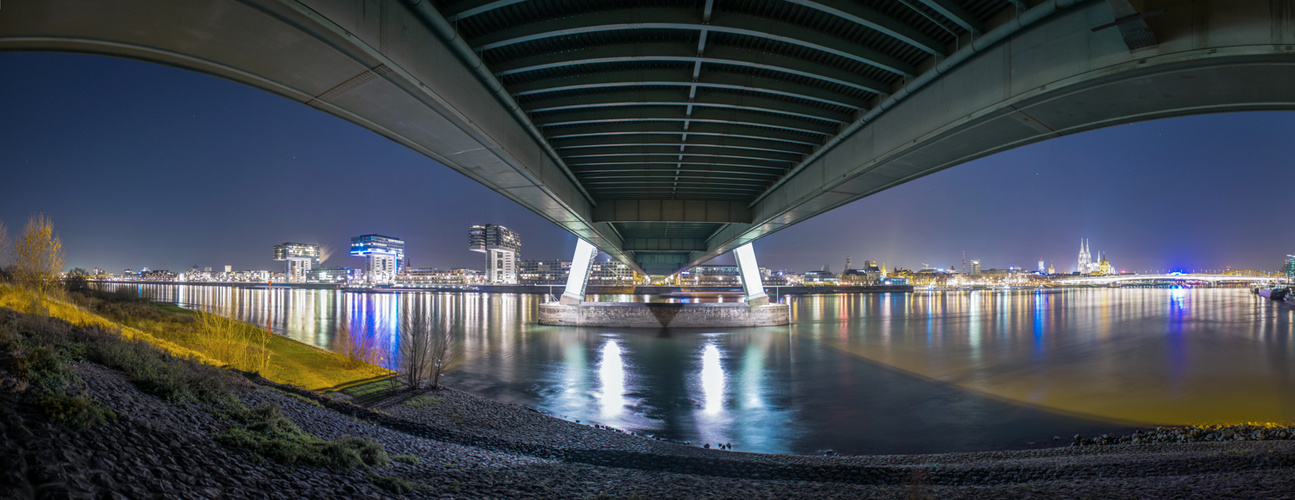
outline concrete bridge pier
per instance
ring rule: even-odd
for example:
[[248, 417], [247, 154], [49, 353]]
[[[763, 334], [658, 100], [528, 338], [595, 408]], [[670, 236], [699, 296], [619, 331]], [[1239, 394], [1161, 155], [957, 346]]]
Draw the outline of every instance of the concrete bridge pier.
[[764, 290], [752, 246], [749, 242], [734, 250], [744, 291], [744, 303], [691, 303], [583, 302], [591, 267], [599, 250], [581, 238], [577, 244], [566, 287], [558, 303], [540, 304], [539, 323], [544, 325], [643, 328], [699, 328], [773, 326], [789, 324], [789, 306], [785, 304], [770, 304]]

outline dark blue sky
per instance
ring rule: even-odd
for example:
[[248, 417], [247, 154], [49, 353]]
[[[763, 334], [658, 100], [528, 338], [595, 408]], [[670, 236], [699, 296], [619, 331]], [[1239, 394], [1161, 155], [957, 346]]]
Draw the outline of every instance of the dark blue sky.
[[[569, 259], [576, 240], [565, 231], [448, 168], [373, 133], [296, 102], [210, 76], [142, 62], [83, 55], [0, 53], [0, 217], [14, 235], [32, 212], [50, 215], [63, 241], [69, 267], [185, 269], [192, 265], [277, 270], [270, 247], [284, 241], [319, 242], [336, 250], [329, 264], [360, 265], [344, 253], [351, 236], [374, 232], [405, 238], [411, 263], [419, 267], [481, 267], [481, 255], [467, 251], [467, 228], [474, 223], [501, 223], [523, 233], [523, 258]], [[963, 251], [985, 267], [1034, 266], [1041, 257], [1065, 271], [1073, 270], [1080, 238], [1089, 238], [1094, 252], [1106, 251], [1116, 267], [1130, 270], [1240, 267], [1274, 270], [1295, 247], [1288, 197], [1295, 180], [1295, 113], [1252, 113], [1201, 116], [1128, 125], [1057, 139], [975, 161], [859, 201], [761, 240], [755, 244], [761, 266], [805, 270], [828, 265], [839, 271], [847, 256], [907, 267], [959, 265]]]

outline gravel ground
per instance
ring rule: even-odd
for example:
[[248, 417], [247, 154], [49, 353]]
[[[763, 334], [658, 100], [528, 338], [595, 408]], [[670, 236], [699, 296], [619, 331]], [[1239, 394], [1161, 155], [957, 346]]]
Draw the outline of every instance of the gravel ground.
[[91, 363], [76, 366], [90, 393], [113, 409], [120, 417], [92, 430], [78, 431], [51, 422], [13, 394], [0, 395], [0, 494], [13, 498], [382, 498], [398, 496], [374, 484], [371, 476], [394, 476], [425, 485], [406, 496], [421, 498], [1012, 498], [1220, 498], [1295, 498], [1295, 440], [1235, 440], [1244, 433], [1232, 433], [1225, 442], [1147, 443], [1150, 439], [1105, 439], [1119, 444], [979, 453], [837, 457], [757, 454], [686, 446], [552, 418], [525, 407], [497, 402], [454, 390], [431, 391], [413, 400], [407, 395], [361, 407], [263, 381], [243, 396], [248, 405], [276, 404], [306, 431], [327, 439], [347, 435], [369, 437], [383, 444], [391, 455], [417, 455], [418, 461], [353, 472], [274, 463], [244, 450], [225, 447], [210, 438], [229, 424], [200, 409], [176, 406], [140, 391], [120, 373]]

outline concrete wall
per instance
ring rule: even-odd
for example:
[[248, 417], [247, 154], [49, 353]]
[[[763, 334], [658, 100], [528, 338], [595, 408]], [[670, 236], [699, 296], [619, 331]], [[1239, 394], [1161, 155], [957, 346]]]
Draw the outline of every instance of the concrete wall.
[[752, 308], [743, 303], [585, 303], [580, 305], [540, 304], [539, 323], [545, 325], [568, 326], [591, 326], [637, 328], [714, 328], [788, 325], [790, 321], [789, 308], [787, 304], [773, 304]]

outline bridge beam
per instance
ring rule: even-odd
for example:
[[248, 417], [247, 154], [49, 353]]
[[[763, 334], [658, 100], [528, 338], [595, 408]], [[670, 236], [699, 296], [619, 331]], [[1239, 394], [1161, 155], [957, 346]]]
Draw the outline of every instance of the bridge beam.
[[655, 238], [633, 238], [625, 240], [625, 246], [624, 250], [633, 252], [648, 251], [676, 251], [683, 252], [704, 251], [707, 247], [704, 239], [677, 239]]
[[594, 222], [698, 222], [721, 223], [749, 223], [751, 219], [751, 211], [745, 207], [744, 203], [736, 202], [705, 200], [608, 200], [601, 203], [595, 210], [593, 216]]

